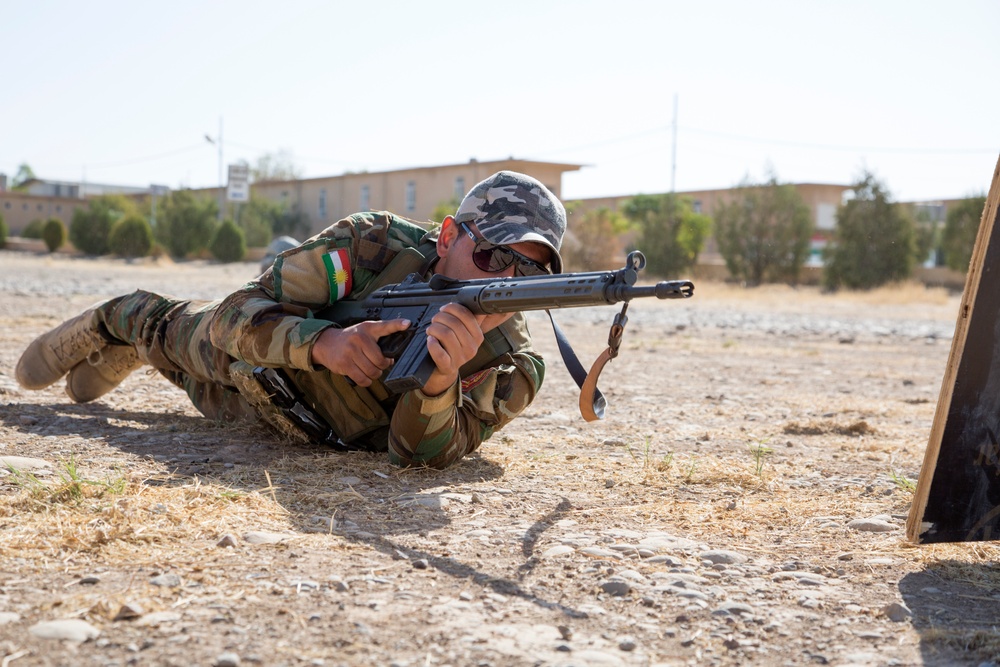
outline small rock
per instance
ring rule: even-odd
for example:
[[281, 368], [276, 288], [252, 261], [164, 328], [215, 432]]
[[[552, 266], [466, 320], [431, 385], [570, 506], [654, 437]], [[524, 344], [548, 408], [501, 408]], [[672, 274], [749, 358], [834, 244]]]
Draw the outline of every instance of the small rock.
[[239, 655], [232, 652], [225, 652], [216, 657], [215, 667], [239, 667], [241, 663]]
[[162, 624], [179, 621], [182, 617], [181, 613], [169, 611], [161, 611], [143, 615], [135, 621], [135, 625], [142, 626], [157, 627]]
[[559, 632], [562, 639], [568, 641], [572, 639], [573, 635], [572, 629], [567, 626], [560, 625], [556, 628]]
[[178, 575], [171, 573], [166, 573], [158, 576], [151, 579], [149, 583], [155, 586], [174, 588], [181, 586], [181, 580]]
[[234, 535], [230, 534], [225, 534], [220, 538], [216, 544], [217, 547], [222, 548], [231, 548], [236, 547], [238, 543], [237, 539]]
[[748, 557], [738, 552], [723, 550], [712, 550], [701, 553], [699, 557], [704, 560], [707, 560], [715, 564], [740, 564], [748, 562]]
[[[4, 469], [13, 468], [18, 471], [32, 471], [45, 468], [49, 468], [51, 464], [47, 461], [41, 459], [16, 456], [0, 456], [0, 469]], [[33, 417], [26, 417], [22, 416], [20, 420], [28, 419], [33, 420], [28, 425], [37, 423], [37, 419]]]
[[628, 652], [635, 650], [637, 647], [637, 642], [633, 637], [629, 636], [621, 637], [618, 645], [620, 650]]
[[631, 586], [628, 582], [617, 580], [610, 580], [600, 584], [600, 590], [613, 596], [624, 596], [629, 594], [631, 590]]
[[853, 552], [846, 552], [838, 555], [837, 559], [841, 561], [846, 561], [853, 560], [854, 556]]
[[546, 559], [573, 553], [576, 550], [572, 547], [567, 545], [557, 545], [559, 546], [554, 546], [546, 550], [541, 554], [541, 558]]
[[145, 613], [141, 606], [134, 602], [130, 602], [122, 605], [113, 620], [116, 621], [129, 620], [141, 617]]
[[0, 626], [16, 622], [20, 620], [20, 616], [16, 613], [12, 612], [0, 612]]
[[86, 576], [81, 578], [77, 583], [80, 585], [94, 585], [100, 582], [100, 577], [90, 575], [92, 576]]
[[251, 531], [243, 535], [243, 540], [250, 544], [274, 544], [282, 542], [291, 538], [292, 536], [285, 534], [279, 534], [260, 531]]
[[604, 484], [605, 488], [611, 488], [615, 486], [615, 480], [611, 478], [607, 478], [609, 479], [606, 479]]
[[38, 638], [65, 640], [77, 642], [84, 642], [98, 637], [102, 632], [82, 619], [62, 619], [58, 620], [40, 622], [30, 627], [29, 632]]
[[428, 559], [417, 559], [412, 561], [412, 567], [415, 569], [423, 570], [428, 568], [429, 564]]
[[849, 522], [848, 527], [857, 531], [870, 532], [890, 532], [896, 530], [897, 526], [881, 519], [870, 518], [872, 519], [859, 519]]
[[882, 610], [882, 614], [890, 620], [894, 622], [903, 622], [912, 617], [912, 611], [905, 605], [900, 603], [894, 602], [885, 606]]

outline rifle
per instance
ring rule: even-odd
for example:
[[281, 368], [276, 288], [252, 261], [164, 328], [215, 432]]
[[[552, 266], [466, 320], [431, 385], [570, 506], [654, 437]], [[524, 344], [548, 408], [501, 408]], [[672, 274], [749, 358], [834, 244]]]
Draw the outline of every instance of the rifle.
[[[382, 382], [389, 391], [399, 393], [423, 387], [436, 367], [427, 349], [427, 329], [433, 316], [447, 303], [460, 303], [475, 314], [489, 314], [626, 303], [612, 328], [612, 338], [617, 333], [618, 343], [626, 320], [625, 311], [631, 298], [654, 297], [661, 299], [690, 298], [693, 294], [694, 284], [687, 280], [659, 282], [649, 286], [635, 286], [639, 272], [645, 265], [645, 258], [639, 250], [628, 253], [625, 267], [614, 271], [584, 272], [537, 276], [459, 280], [436, 274], [424, 283], [418, 274], [410, 274], [400, 283], [381, 287], [359, 302], [340, 302], [316, 315], [323, 319], [333, 319], [349, 325], [360, 321], [406, 319], [411, 323], [407, 330], [383, 337], [378, 341], [383, 354], [396, 361]], [[610, 357], [618, 354], [616, 342]], [[556, 326], [557, 339], [562, 334]]]

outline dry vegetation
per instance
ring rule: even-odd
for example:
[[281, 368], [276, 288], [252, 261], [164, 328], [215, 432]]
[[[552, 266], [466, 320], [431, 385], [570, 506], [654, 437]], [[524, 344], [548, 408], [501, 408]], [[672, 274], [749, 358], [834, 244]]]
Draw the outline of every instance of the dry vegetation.
[[[750, 290], [700, 283], [691, 302], [632, 305], [622, 355], [606, 368], [602, 383], [611, 405], [606, 421], [587, 425], [575, 413], [576, 396], [543, 320], [533, 320], [534, 337], [552, 364], [542, 395], [525, 416], [488, 442], [480, 453], [450, 471], [395, 470], [377, 454], [338, 455], [282, 442], [252, 426], [224, 426], [200, 419], [180, 392], [155, 375], [136, 373], [117, 391], [90, 405], [73, 405], [58, 388], [24, 393], [13, 384], [13, 365], [30, 338], [99, 297], [162, 281], [174, 290], [237, 287], [246, 275], [211, 265], [168, 267], [50, 260], [8, 253], [0, 257], [22, 279], [73, 286], [44, 295], [7, 285], [0, 322], [0, 456], [36, 457], [48, 465], [0, 472], [0, 658], [4, 665], [369, 665], [975, 664], [1000, 658], [1000, 567], [995, 543], [917, 546], [906, 543], [903, 528], [950, 343], [946, 337], [908, 335], [919, 322], [951, 332], [958, 296], [910, 285], [864, 294], [823, 295], [814, 290], [772, 287]], [[606, 309], [560, 318], [583, 359], [600, 351], [613, 311]], [[81, 619], [101, 633], [83, 643], [39, 638], [28, 630], [42, 621]], [[855, 519], [884, 523], [884, 533], [855, 529]]]

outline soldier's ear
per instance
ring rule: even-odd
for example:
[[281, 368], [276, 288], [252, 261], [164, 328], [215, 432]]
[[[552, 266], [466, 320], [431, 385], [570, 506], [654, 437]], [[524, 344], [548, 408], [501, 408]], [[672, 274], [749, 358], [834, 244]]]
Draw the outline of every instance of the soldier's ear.
[[443, 219], [437, 242], [437, 253], [439, 257], [445, 257], [452, 246], [458, 237], [459, 227], [455, 221], [454, 217], [449, 215]]

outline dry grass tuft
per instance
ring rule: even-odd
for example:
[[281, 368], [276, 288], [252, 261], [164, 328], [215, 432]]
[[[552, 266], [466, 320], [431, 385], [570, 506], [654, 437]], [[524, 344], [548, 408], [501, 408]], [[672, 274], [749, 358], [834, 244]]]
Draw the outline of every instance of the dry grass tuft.
[[831, 434], [851, 436], [878, 435], [877, 430], [872, 427], [864, 420], [857, 421], [850, 424], [841, 424], [828, 420], [818, 421], [814, 420], [804, 423], [790, 422], [783, 427], [783, 433], [791, 435], [827, 435]]

